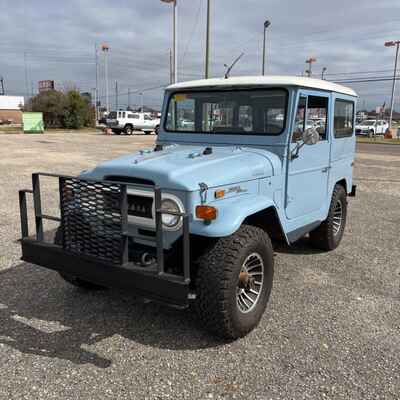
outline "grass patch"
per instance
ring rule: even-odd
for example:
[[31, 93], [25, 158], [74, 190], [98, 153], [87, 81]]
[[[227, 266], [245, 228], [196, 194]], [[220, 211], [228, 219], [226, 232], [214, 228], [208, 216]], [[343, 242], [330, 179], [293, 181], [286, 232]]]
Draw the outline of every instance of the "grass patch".
[[380, 144], [385, 144], [400, 145], [400, 139], [386, 139], [382, 137], [377, 138], [361, 137], [357, 137], [357, 142], [360, 143]]
[[17, 126], [4, 126], [0, 125], [0, 134], [3, 133], [22, 133], [22, 128]]

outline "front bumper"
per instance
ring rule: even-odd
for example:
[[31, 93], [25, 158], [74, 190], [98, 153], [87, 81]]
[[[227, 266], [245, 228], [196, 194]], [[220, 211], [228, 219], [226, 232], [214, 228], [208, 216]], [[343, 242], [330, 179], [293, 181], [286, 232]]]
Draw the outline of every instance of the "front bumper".
[[[19, 191], [22, 239], [21, 244], [23, 261], [63, 273], [107, 287], [124, 289], [143, 297], [181, 307], [187, 306], [189, 302], [190, 268], [189, 215], [184, 213], [174, 213], [182, 219], [182, 266], [178, 275], [165, 273], [162, 215], [172, 213], [161, 208], [162, 193], [160, 188], [154, 188], [156, 234], [154, 238], [156, 251], [156, 261], [147, 267], [136, 264], [130, 256], [130, 246], [135, 246], [137, 236], [129, 230], [128, 217], [127, 183], [100, 181], [49, 174], [37, 173], [32, 175], [32, 190], [23, 190]], [[59, 179], [60, 210], [61, 218], [42, 214], [40, 183], [40, 175]], [[59, 245], [46, 242], [43, 227], [43, 220], [59, 221], [62, 238]], [[36, 234], [35, 238], [29, 236], [27, 205], [27, 194], [33, 194]], [[128, 185], [132, 188], [143, 187], [143, 185]], [[80, 203], [79, 209], [75, 206]]]
[[29, 263], [38, 265], [52, 270], [71, 275], [90, 282], [106, 287], [122, 289], [133, 293], [145, 298], [151, 299], [168, 304], [181, 307], [187, 307], [189, 299], [189, 282], [185, 282], [177, 276], [164, 273], [158, 273], [156, 266], [149, 269], [130, 263], [118, 266], [108, 264], [92, 258], [74, 254], [65, 251], [59, 246], [25, 238], [21, 240], [22, 254], [22, 260]]

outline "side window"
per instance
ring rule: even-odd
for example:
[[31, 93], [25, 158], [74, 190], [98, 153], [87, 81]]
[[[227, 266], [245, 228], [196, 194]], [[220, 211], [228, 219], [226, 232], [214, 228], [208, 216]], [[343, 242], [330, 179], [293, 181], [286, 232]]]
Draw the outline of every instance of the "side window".
[[328, 106], [328, 97], [312, 96], [308, 96], [307, 112], [306, 119], [306, 128], [315, 128], [320, 135], [320, 140], [327, 140], [327, 128]]
[[126, 114], [124, 111], [122, 114], [122, 118], [125, 118]]
[[152, 118], [150, 116], [146, 115], [144, 117], [145, 120], [152, 120]]
[[354, 103], [350, 101], [340, 100], [335, 100], [334, 125], [334, 134], [335, 138], [340, 138], [351, 137], [353, 134], [354, 109]]
[[296, 142], [302, 138], [303, 133], [305, 129], [305, 119], [306, 113], [307, 97], [301, 96], [299, 100], [298, 106], [295, 119], [295, 123], [292, 141]]

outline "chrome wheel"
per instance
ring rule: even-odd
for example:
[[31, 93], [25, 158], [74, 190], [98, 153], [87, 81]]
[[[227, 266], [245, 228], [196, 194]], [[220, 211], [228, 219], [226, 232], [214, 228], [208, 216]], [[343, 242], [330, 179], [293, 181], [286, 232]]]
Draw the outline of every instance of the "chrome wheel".
[[260, 297], [263, 288], [264, 276], [264, 263], [262, 257], [257, 253], [251, 253], [245, 260], [242, 266], [238, 282], [236, 299], [238, 308], [242, 313], [249, 313], [254, 309]]
[[343, 221], [343, 206], [341, 200], [338, 200], [335, 206], [332, 222], [333, 226], [333, 232], [335, 236], [341, 231], [341, 229]]

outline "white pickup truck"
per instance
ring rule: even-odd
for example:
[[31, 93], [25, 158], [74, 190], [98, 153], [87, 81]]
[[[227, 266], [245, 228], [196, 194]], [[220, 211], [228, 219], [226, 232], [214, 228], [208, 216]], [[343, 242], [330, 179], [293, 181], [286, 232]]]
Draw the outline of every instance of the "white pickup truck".
[[111, 128], [115, 134], [119, 134], [124, 133], [128, 135], [132, 135], [134, 131], [142, 131], [149, 135], [153, 132], [157, 133], [160, 123], [160, 119], [152, 117], [150, 113], [135, 112], [129, 111], [113, 111], [109, 113], [106, 121], [107, 127]]

